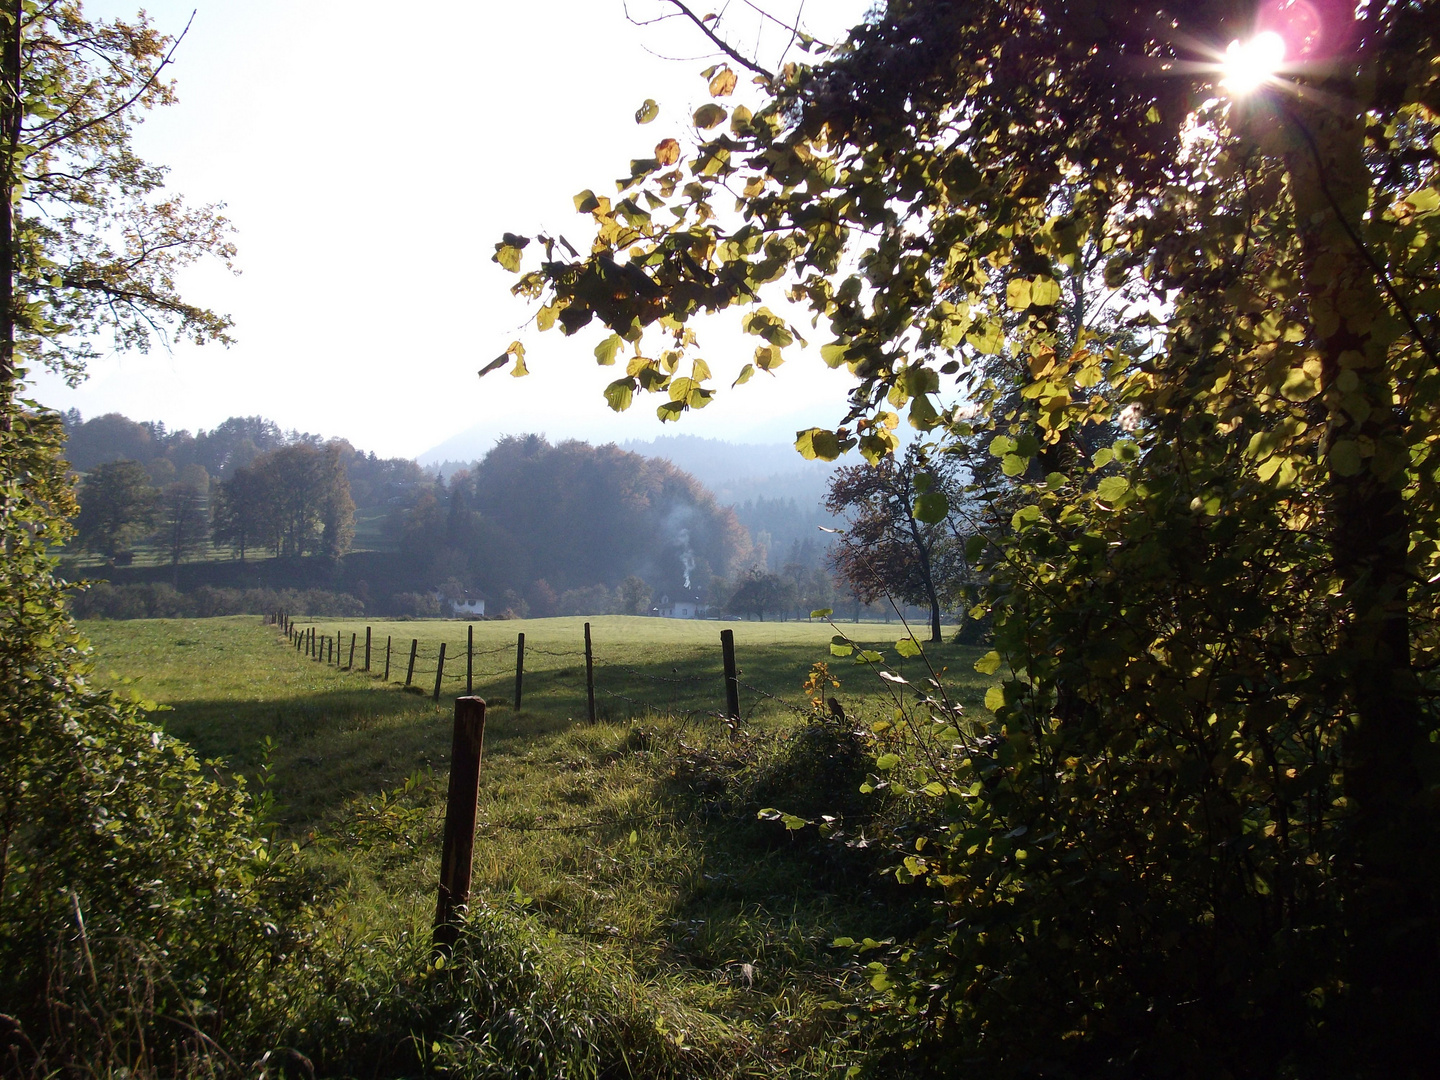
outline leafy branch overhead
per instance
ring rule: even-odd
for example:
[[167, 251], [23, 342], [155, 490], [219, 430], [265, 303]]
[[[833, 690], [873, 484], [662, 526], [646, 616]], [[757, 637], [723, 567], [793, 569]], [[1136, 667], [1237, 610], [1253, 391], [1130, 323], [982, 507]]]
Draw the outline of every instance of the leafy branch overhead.
[[[908, 1022], [891, 1063], [911, 1071], [924, 1046], [937, 1073], [1120, 1075], [1424, 1075], [1428, 1059], [1386, 1032], [1430, 1030], [1440, 999], [1435, 761], [1440, 669], [1440, 284], [1433, 271], [1440, 254], [1440, 4], [890, 0], [841, 44], [756, 76], [756, 102], [739, 104], [721, 65], [704, 73], [713, 97], [618, 178], [613, 194], [581, 191], [574, 203], [595, 234], [581, 253], [561, 237], [509, 238], [498, 254], [544, 329], [608, 328], [596, 360], [628, 366], [606, 395], [615, 409], [655, 393], [667, 419], [711, 400], [693, 328], [696, 316], [732, 310], [757, 343], [733, 385], [782, 364], [804, 340], [786, 311], [805, 310], [823, 362], [852, 376], [851, 408], [837, 427], [799, 432], [800, 452], [829, 460], [856, 446], [873, 462], [895, 452], [903, 420], [962, 463], [984, 508], [964, 545], [986, 583], [975, 613], [993, 620], [996, 648], [981, 670], [1006, 677], [985, 699], [992, 715], [951, 736], [954, 751], [895, 758], [875, 783], [935, 792], [937, 826], [921, 814], [897, 851], [897, 877], [935, 885], [944, 915], [927, 937], [900, 948], [871, 983]], [[916, 491], [906, 511], [918, 524], [946, 520], [941, 491]], [[1283, 60], [1262, 71], [1232, 67], [1265, 34]]]
[[38, 362], [78, 382], [88, 360], [98, 355], [96, 337], [108, 332], [116, 349], [146, 349], [155, 338], [167, 343], [172, 332], [197, 343], [230, 341], [230, 318], [185, 300], [178, 291], [177, 274], [197, 260], [212, 256], [228, 268], [236, 252], [220, 205], [189, 206], [178, 196], [164, 192], [165, 169], [143, 162], [130, 147], [133, 128], [144, 111], [175, 102], [175, 90], [165, 74], [185, 33], [173, 39], [158, 32], [143, 15], [131, 22], [87, 20], [77, 4], [26, 4], [7, 7], [3, 23], [8, 40], [4, 85], [20, 87], [3, 101], [3, 127], [14, 148], [4, 180], [10, 209], [0, 247], [0, 278], [10, 283], [0, 336], [6, 354], [0, 358], [0, 393], [8, 405], [19, 365]]

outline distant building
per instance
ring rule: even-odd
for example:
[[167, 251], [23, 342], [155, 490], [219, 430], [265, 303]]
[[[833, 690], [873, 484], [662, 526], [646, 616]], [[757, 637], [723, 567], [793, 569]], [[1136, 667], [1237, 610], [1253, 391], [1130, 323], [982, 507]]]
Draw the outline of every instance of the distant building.
[[672, 601], [668, 595], [662, 595], [655, 611], [658, 616], [663, 618], [686, 619], [701, 618], [702, 608], [699, 598], [694, 596], [682, 596]]
[[460, 597], [447, 597], [437, 589], [434, 595], [441, 608], [442, 614], [449, 607], [451, 613], [454, 617], [475, 616], [484, 616], [486, 601], [481, 597], [467, 592]]

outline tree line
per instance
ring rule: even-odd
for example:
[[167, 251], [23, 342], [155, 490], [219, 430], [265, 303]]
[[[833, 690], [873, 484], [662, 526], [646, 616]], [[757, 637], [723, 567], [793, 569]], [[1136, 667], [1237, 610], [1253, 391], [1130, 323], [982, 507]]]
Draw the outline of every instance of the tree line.
[[77, 545], [114, 563], [130, 562], [136, 542], [150, 538], [172, 565], [206, 551], [212, 543], [227, 545], [241, 558], [258, 549], [280, 556], [323, 555], [334, 559], [346, 553], [354, 536], [354, 509], [340, 444], [296, 443], [259, 454], [246, 465], [230, 467], [228, 477], [212, 479], [202, 464], [188, 464], [163, 488], [154, 484], [153, 471], [133, 460], [108, 461], [95, 466], [80, 483], [76, 535]]

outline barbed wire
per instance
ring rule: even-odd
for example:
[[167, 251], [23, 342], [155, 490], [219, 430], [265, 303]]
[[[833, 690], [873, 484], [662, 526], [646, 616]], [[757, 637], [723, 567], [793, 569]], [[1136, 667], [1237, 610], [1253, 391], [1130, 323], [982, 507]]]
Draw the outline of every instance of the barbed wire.
[[[591, 663], [595, 675], [595, 694], [657, 716], [671, 716], [686, 722], [701, 716], [726, 721], [730, 718], [721, 710], [700, 705], [680, 705], [687, 689], [704, 686], [717, 695], [723, 686], [724, 670], [683, 674], [678, 665], [670, 665], [670, 675], [655, 674], [620, 661], [611, 661], [606, 653], [598, 655], [591, 649]], [[476, 670], [475, 659], [513, 653], [519, 645], [506, 643], [471, 649], [466, 641], [453, 648], [445, 641], [445, 663], [440, 682], [450, 684], [494, 680], [510, 677], [513, 667]], [[422, 690], [437, 674], [440, 644], [426, 643], [422, 653], [419, 638], [411, 638], [416, 649], [414, 667], [410, 669], [408, 655], [402, 641], [392, 664], [409, 673], [407, 688]], [[560, 668], [523, 669], [524, 676], [557, 679], [583, 675], [584, 647], [559, 650], [526, 642], [525, 655], [563, 659], [567, 664]], [[610, 678], [612, 673], [645, 683], [671, 687], [670, 702], [658, 703], [600, 685], [600, 677]], [[737, 685], [753, 696], [742, 718], [748, 722], [764, 702], [771, 702], [801, 717], [811, 717], [813, 710], [738, 678]], [[355, 671], [354, 665], [303, 652], [303, 657], [346, 671]], [[340, 638], [335, 638], [337, 658], [348, 648]], [[316, 649], [326, 649], [325, 638], [316, 638]], [[297, 631], [302, 638], [306, 630]]]

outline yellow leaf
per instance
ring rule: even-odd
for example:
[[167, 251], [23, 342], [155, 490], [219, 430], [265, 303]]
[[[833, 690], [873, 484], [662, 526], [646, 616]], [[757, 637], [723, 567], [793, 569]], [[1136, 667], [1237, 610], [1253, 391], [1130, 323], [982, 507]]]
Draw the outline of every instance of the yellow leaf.
[[712, 95], [718, 97], [728, 96], [734, 92], [737, 84], [737, 77], [734, 71], [727, 66], [722, 68], [711, 80], [709, 84], [709, 90]]
[[655, 154], [657, 161], [663, 166], [673, 165], [678, 161], [680, 154], [680, 147], [678, 141], [673, 138], [666, 138], [655, 146]]

